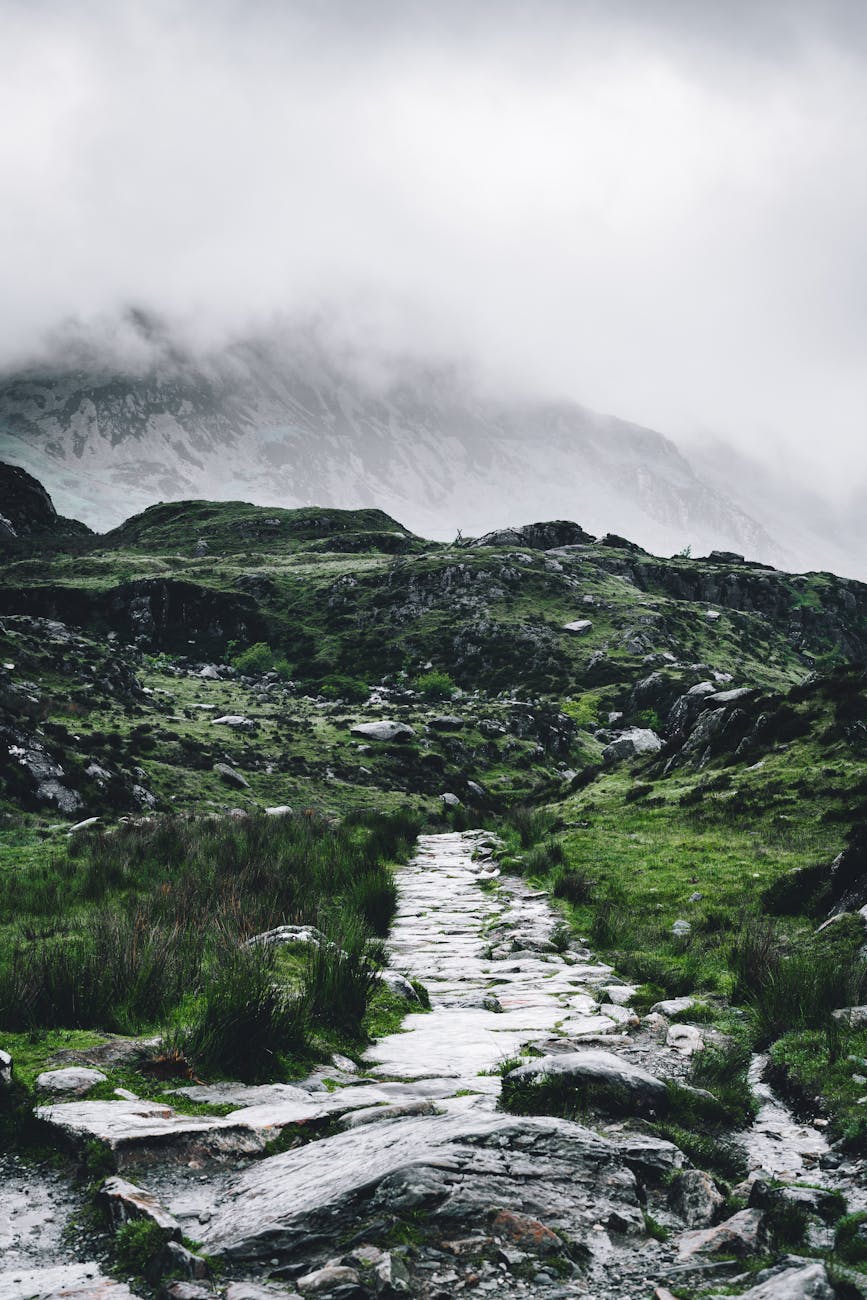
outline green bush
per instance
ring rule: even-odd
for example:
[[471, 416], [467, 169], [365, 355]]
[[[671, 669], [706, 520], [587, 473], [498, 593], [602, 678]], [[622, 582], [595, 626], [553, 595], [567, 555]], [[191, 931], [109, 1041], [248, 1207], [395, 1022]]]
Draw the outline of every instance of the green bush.
[[327, 699], [336, 700], [342, 700], [348, 703], [365, 703], [370, 695], [370, 687], [362, 680], [347, 676], [333, 675], [322, 681], [319, 687], [319, 693]]
[[154, 1222], [147, 1219], [133, 1219], [119, 1226], [114, 1238], [115, 1252], [117, 1263], [125, 1272], [138, 1276], [143, 1275], [154, 1258], [164, 1247], [168, 1239], [168, 1233]]
[[455, 683], [448, 673], [440, 670], [432, 670], [418, 676], [414, 682], [414, 687], [419, 694], [429, 701], [434, 701], [450, 699], [454, 696], [457, 688]]
[[266, 642], [257, 642], [231, 658], [231, 664], [239, 673], [250, 676], [263, 675], [269, 672], [275, 672], [282, 678], [288, 680], [292, 674], [291, 667], [285, 657], [277, 655]]
[[593, 695], [583, 695], [575, 699], [567, 699], [561, 703], [561, 711], [573, 721], [581, 729], [587, 730], [597, 725], [599, 718], [599, 702]]

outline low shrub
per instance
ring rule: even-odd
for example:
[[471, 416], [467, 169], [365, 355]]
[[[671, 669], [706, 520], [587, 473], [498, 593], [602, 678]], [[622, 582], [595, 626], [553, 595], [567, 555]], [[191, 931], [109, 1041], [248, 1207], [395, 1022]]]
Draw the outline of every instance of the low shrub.
[[550, 874], [550, 885], [554, 896], [576, 906], [588, 903], [592, 900], [596, 883], [585, 869], [563, 865], [555, 865]]
[[281, 678], [288, 680], [292, 675], [292, 670], [284, 656], [276, 654], [266, 642], [257, 642], [232, 657], [231, 664], [242, 675], [254, 676], [263, 675], [269, 672], [276, 672]]
[[414, 687], [423, 698], [432, 701], [451, 699], [457, 690], [456, 684], [448, 673], [440, 670], [432, 670], [418, 676], [414, 682]]

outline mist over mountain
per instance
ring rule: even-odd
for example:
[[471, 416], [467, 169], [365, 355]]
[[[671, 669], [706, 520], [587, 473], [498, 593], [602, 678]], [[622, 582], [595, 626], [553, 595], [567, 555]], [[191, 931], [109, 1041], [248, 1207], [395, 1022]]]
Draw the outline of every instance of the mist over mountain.
[[101, 529], [158, 500], [193, 498], [238, 499], [273, 505], [378, 506], [423, 535], [444, 539], [544, 517], [574, 517], [593, 532], [621, 531], [652, 550], [734, 548], [771, 562], [784, 559], [787, 550], [758, 521], [695, 472], [673, 443], [655, 431], [568, 402], [498, 395], [467, 370], [406, 360], [334, 352], [312, 331], [288, 330], [199, 355], [150, 318], [140, 313], [124, 322], [125, 354], [100, 352], [99, 341], [78, 337], [59, 360], [6, 375], [0, 384], [0, 455], [31, 470], [45, 482], [64, 510]]

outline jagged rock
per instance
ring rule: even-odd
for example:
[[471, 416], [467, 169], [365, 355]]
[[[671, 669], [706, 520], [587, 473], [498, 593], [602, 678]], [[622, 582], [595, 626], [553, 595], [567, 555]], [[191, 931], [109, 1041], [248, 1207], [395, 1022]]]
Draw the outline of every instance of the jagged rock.
[[234, 788], [243, 789], [249, 789], [249, 783], [244, 776], [229, 765], [224, 763], [215, 763], [213, 769], [224, 783]]
[[30, 1270], [18, 1269], [0, 1273], [0, 1300], [137, 1300], [126, 1284], [105, 1276], [95, 1262], [79, 1264], [70, 1264]]
[[702, 1031], [698, 1027], [684, 1024], [674, 1024], [667, 1030], [666, 1045], [673, 1048], [687, 1056], [703, 1049], [705, 1045]]
[[703, 1228], [711, 1225], [724, 1205], [724, 1198], [717, 1188], [711, 1176], [703, 1170], [689, 1169], [681, 1171], [672, 1183], [669, 1194], [669, 1202], [674, 1212], [680, 1216], [690, 1228]]
[[334, 1292], [340, 1287], [350, 1285], [357, 1286], [360, 1282], [360, 1276], [357, 1270], [349, 1267], [338, 1265], [326, 1265], [298, 1279], [296, 1284], [298, 1289], [303, 1296], [328, 1296]]
[[[837, 1293], [830, 1283], [825, 1266], [819, 1262], [809, 1262], [774, 1273], [771, 1277], [746, 1291], [740, 1293], [740, 1300], [833, 1300]], [[709, 1300], [729, 1300], [729, 1297], [711, 1296]]]
[[411, 1294], [411, 1282], [409, 1273], [406, 1266], [395, 1253], [387, 1253], [374, 1263], [374, 1284], [377, 1295], [382, 1296], [384, 1300], [394, 1300], [398, 1296]]
[[569, 521], [558, 520], [530, 524], [515, 528], [502, 529], [486, 534], [470, 543], [472, 547], [498, 547], [521, 546], [535, 549], [550, 550], [566, 546], [592, 543], [595, 539], [576, 523]]
[[410, 980], [400, 973], [395, 971], [386, 969], [378, 973], [379, 980], [387, 986], [391, 992], [395, 993], [409, 1003], [420, 1003], [420, 997]]
[[207, 1278], [210, 1273], [209, 1265], [205, 1259], [177, 1240], [168, 1240], [146, 1269], [146, 1278], [153, 1283], [157, 1282], [166, 1275], [196, 1281]]
[[739, 1211], [716, 1226], [683, 1234], [678, 1243], [678, 1253], [681, 1258], [691, 1258], [696, 1255], [721, 1254], [741, 1256], [758, 1253], [763, 1245], [763, 1230], [764, 1212], [754, 1208]]
[[507, 1079], [537, 1083], [547, 1077], [555, 1077], [580, 1087], [591, 1087], [594, 1104], [604, 1107], [607, 1101], [619, 1109], [626, 1101], [636, 1111], [654, 1111], [665, 1105], [667, 1094], [665, 1083], [647, 1071], [611, 1053], [597, 1050], [543, 1056], [509, 1072]]
[[[229, 1185], [213, 1219], [201, 1229], [202, 1244], [209, 1253], [234, 1259], [292, 1259], [303, 1252], [312, 1235], [324, 1244], [345, 1232], [346, 1214], [390, 1217], [423, 1210], [427, 1224], [461, 1232], [495, 1211], [525, 1212], [527, 1160], [533, 1159], [533, 1214], [580, 1246], [595, 1247], [595, 1216], [617, 1212], [644, 1231], [634, 1176], [623, 1164], [614, 1145], [578, 1124], [547, 1117], [516, 1117], [470, 1109], [432, 1117], [401, 1119], [355, 1129], [256, 1163]], [[584, 1186], [593, 1206], [583, 1206], [575, 1188]]]
[[633, 728], [623, 732], [605, 747], [603, 751], [603, 760], [607, 763], [628, 759], [644, 754], [657, 753], [662, 747], [662, 741], [658, 735], [650, 729], [644, 728]]
[[415, 736], [415, 730], [410, 725], [390, 720], [380, 720], [357, 724], [351, 727], [350, 734], [361, 737], [367, 740], [386, 742], [405, 741]]
[[106, 1204], [111, 1220], [115, 1227], [130, 1220], [143, 1219], [153, 1224], [169, 1238], [180, 1241], [182, 1231], [177, 1221], [152, 1194], [118, 1176], [114, 1176], [105, 1180], [100, 1189], [99, 1196]]
[[219, 668], [214, 664], [207, 664], [202, 667], [198, 674], [199, 677], [206, 680], [218, 680], [220, 676]]
[[107, 1076], [98, 1070], [84, 1067], [68, 1067], [41, 1073], [36, 1080], [36, 1087], [47, 1092], [83, 1094], [98, 1084], [106, 1081]]
[[832, 1011], [832, 1018], [839, 1023], [853, 1029], [867, 1028], [867, 1005], [858, 1005], [839, 1009]]
[[245, 941], [245, 946], [250, 946], [289, 943], [311, 944], [315, 946], [329, 945], [330, 942], [322, 931], [313, 925], [290, 925], [286, 924], [253, 936]]
[[638, 991], [636, 986], [625, 984], [606, 984], [601, 986], [598, 992], [598, 998], [599, 1002], [606, 1001], [621, 1006], [627, 1006]]
[[608, 1135], [615, 1144], [619, 1153], [629, 1168], [633, 1170], [643, 1183], [661, 1181], [683, 1167], [686, 1159], [682, 1151], [672, 1142], [640, 1132], [630, 1132], [618, 1133], [612, 1132]]
[[671, 934], [677, 937], [684, 937], [690, 934], [692, 930], [692, 923], [683, 918], [678, 918], [673, 923], [670, 930]]
[[181, 1115], [165, 1104], [140, 1100], [134, 1102], [118, 1100], [61, 1103], [37, 1108], [36, 1116], [78, 1145], [94, 1140], [103, 1144], [113, 1155], [119, 1168], [169, 1152], [177, 1160], [191, 1149], [216, 1157], [262, 1153], [266, 1140], [263, 1127], [236, 1115], [224, 1117]]
[[829, 1190], [819, 1187], [794, 1184], [783, 1185], [769, 1183], [763, 1179], [755, 1179], [751, 1185], [748, 1203], [750, 1207], [766, 1210], [786, 1206], [797, 1207], [829, 1223], [835, 1222], [840, 1216], [840, 1206], [839, 1197]]

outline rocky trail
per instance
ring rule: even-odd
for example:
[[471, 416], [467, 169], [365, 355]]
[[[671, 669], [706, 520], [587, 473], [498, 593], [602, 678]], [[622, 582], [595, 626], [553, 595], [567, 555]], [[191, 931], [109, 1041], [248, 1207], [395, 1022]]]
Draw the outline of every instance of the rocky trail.
[[[421, 836], [415, 858], [399, 872], [400, 903], [390, 942], [392, 968], [425, 984], [432, 1008], [411, 1010], [400, 1031], [374, 1043], [360, 1069], [341, 1057], [300, 1083], [251, 1086], [227, 1083], [187, 1087], [187, 1098], [232, 1106], [230, 1113], [192, 1115], [140, 1099], [58, 1101], [40, 1115], [73, 1143], [99, 1142], [111, 1150], [118, 1172], [104, 1190], [114, 1220], [150, 1219], [166, 1240], [153, 1286], [176, 1300], [319, 1296], [332, 1300], [409, 1296], [438, 1300], [458, 1295], [623, 1298], [712, 1293], [745, 1278], [739, 1255], [762, 1253], [767, 1210], [783, 1194], [806, 1206], [815, 1244], [828, 1243], [829, 1191], [842, 1190], [857, 1207], [859, 1169], [829, 1150], [820, 1129], [796, 1122], [753, 1070], [762, 1108], [750, 1132], [737, 1135], [751, 1166], [749, 1205], [731, 1215], [709, 1175], [693, 1168], [676, 1145], [652, 1134], [640, 1117], [659, 1106], [667, 1078], [684, 1079], [697, 1041], [712, 1030], [669, 1023], [665, 1003], [641, 1021], [628, 1007], [632, 990], [576, 942], [566, 940], [546, 896], [498, 872], [493, 841], [481, 831]], [[143, 1291], [104, 1275], [64, 1228], [80, 1209], [80, 1197], [56, 1174], [0, 1156], [0, 1300], [24, 1296], [122, 1299]], [[523, 1056], [526, 1077], [555, 1074], [628, 1092], [634, 1119], [600, 1120], [595, 1128], [556, 1118], [507, 1114], [498, 1108], [502, 1067], [531, 1043], [542, 1056]], [[835, 1296], [822, 1262], [789, 1255], [751, 1281], [754, 1300]], [[767, 1190], [771, 1177], [803, 1184], [792, 1193]]]

